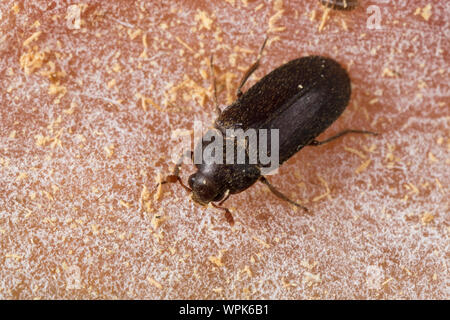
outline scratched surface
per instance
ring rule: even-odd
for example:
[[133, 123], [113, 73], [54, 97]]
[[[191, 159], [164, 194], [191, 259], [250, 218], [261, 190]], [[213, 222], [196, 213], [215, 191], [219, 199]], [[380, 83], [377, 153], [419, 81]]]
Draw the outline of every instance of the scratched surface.
[[[449, 226], [448, 187], [450, 178], [448, 24], [450, 4], [446, 1], [361, 1], [361, 6], [352, 12], [329, 12], [327, 20], [317, 1], [170, 1], [152, 2], [104, 1], [68, 8], [65, 1], [1, 1], [0, 5], [0, 299], [101, 299], [106, 298], [139, 299], [205, 298], [210, 299], [252, 298], [293, 299], [449, 299]], [[192, 130], [194, 120], [210, 124], [214, 116], [208, 63], [209, 55], [214, 52], [220, 104], [232, 102], [240, 77], [253, 61], [266, 33], [270, 36], [261, 67], [250, 80], [250, 84], [274, 68], [291, 59], [310, 54], [321, 54], [334, 58], [349, 70], [353, 88], [351, 102], [341, 118], [319, 138], [323, 139], [347, 127], [381, 132], [379, 137], [348, 136], [325, 146], [305, 149], [290, 159], [270, 181], [278, 188], [313, 211], [313, 217], [305, 216], [271, 194], [260, 184], [226, 201], [237, 223], [231, 229], [220, 211], [195, 205], [178, 184], [156, 190], [156, 179], [169, 173], [174, 142], [169, 138]], [[184, 181], [194, 168], [190, 164], [181, 171]]]

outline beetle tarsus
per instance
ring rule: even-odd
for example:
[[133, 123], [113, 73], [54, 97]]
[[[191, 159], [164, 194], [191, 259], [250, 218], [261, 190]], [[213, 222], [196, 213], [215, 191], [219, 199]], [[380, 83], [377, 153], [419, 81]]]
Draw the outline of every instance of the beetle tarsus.
[[365, 134], [377, 135], [379, 134], [374, 132], [362, 130], [352, 130], [348, 129], [341, 132], [325, 140], [321, 141], [316, 140], [312, 140], [308, 145], [309, 146], [317, 146], [325, 144], [334, 140], [345, 135], [350, 133]]

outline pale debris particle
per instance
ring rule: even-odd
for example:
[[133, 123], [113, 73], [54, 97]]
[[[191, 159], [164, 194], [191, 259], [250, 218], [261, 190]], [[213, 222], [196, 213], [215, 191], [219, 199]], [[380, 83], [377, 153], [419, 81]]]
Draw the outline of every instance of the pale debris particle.
[[59, 99], [64, 96], [67, 92], [67, 88], [66, 87], [59, 84], [59, 82], [55, 82], [57, 83], [50, 83], [49, 89], [48, 90], [48, 94], [53, 95], [59, 95], [58, 97]]
[[410, 194], [411, 193], [419, 194], [419, 189], [413, 184], [411, 183], [406, 184], [404, 185], [406, 189], [411, 190]]
[[24, 180], [24, 179], [28, 178], [28, 174], [26, 172], [23, 172], [19, 173], [19, 174], [16, 179], [16, 181]]
[[129, 29], [128, 28], [127, 33], [131, 40], [133, 40], [137, 37], [142, 33], [142, 30], [140, 29], [132, 30], [134, 29]]
[[421, 15], [425, 21], [428, 21], [432, 14], [432, 5], [430, 4], [428, 4], [423, 8], [418, 7], [414, 13], [414, 15]]
[[434, 215], [429, 212], [425, 212], [422, 216], [421, 220], [423, 225], [425, 225], [433, 221], [434, 219]]
[[284, 288], [295, 287], [299, 286], [295, 283], [288, 282], [283, 276], [282, 280], [282, 284]]
[[145, 96], [140, 93], [138, 93], [134, 96], [137, 98], [141, 100], [141, 106], [144, 111], [147, 111], [148, 109], [148, 104], [155, 108], [159, 111], [163, 111], [161, 107], [150, 98]]
[[374, 144], [373, 144], [368, 148], [365, 146], [363, 147], [366, 152], [371, 153], [374, 151], [376, 151], [374, 150], [378, 147]]
[[5, 254], [5, 258], [12, 258], [16, 260], [17, 260], [17, 261], [22, 259], [22, 256], [15, 254]]
[[437, 162], [438, 160], [430, 151], [428, 154], [428, 158], [430, 162]]
[[244, 272], [247, 273], [248, 277], [253, 277], [253, 274], [249, 266], [247, 265], [245, 265], [243, 269], [239, 271], [239, 274], [244, 273]]
[[392, 278], [390, 278], [388, 279], [381, 284], [382, 287], [386, 285], [391, 281], [395, 279]]
[[276, 11], [279, 11], [283, 9], [283, 0], [275, 0], [273, 5], [273, 9]]
[[123, 201], [125, 200], [120, 200], [119, 202], [121, 206], [128, 209], [131, 208], [131, 204], [130, 203]]
[[54, 184], [53, 183], [51, 187], [52, 189], [52, 193], [54, 194], [58, 192], [60, 188], [56, 185]]
[[139, 56], [139, 58], [144, 59], [148, 58], [147, 51], [147, 50], [145, 47], [142, 52]]
[[159, 289], [162, 289], [163, 288], [161, 284], [151, 277], [149, 276], [148, 275], [147, 280], [147, 281], [152, 285]]
[[154, 195], [154, 201], [156, 201], [160, 200], [162, 193], [162, 184], [163, 180], [162, 176], [160, 172], [158, 172], [158, 174], [156, 178], [156, 181], [158, 184], [157, 190], [155, 194]]
[[312, 199], [313, 202], [316, 202], [326, 197], [328, 197], [329, 200], [332, 200], [331, 196], [331, 192], [329, 188], [328, 184], [321, 176], [317, 175], [317, 177], [325, 188], [326, 190], [326, 192], [325, 193], [315, 197], [315, 198]]
[[114, 144], [109, 144], [109, 145], [104, 147], [104, 150], [107, 156], [107, 158], [111, 158], [113, 156], [115, 147]]
[[366, 274], [366, 280], [368, 288], [377, 290], [381, 289], [382, 283], [381, 285], [381, 281], [384, 277], [384, 273], [383, 269], [378, 266], [374, 265], [370, 265], [367, 267]]
[[443, 194], [444, 194], [444, 189], [438, 178], [435, 178], [435, 180], [436, 184]]
[[13, 14], [18, 14], [20, 12], [20, 8], [18, 3], [16, 2], [11, 8], [11, 10], [15, 13]]
[[16, 138], [16, 134], [17, 134], [16, 130], [12, 130], [9, 135], [9, 138], [13, 139]]
[[112, 70], [116, 73], [120, 72], [121, 70], [121, 65], [119, 63], [115, 63], [112, 68]]
[[195, 52], [187, 43], [182, 40], [177, 36], [176, 39], [177, 41], [190, 51], [190, 52], [195, 53]]
[[306, 260], [302, 260], [300, 263], [300, 265], [310, 270], [312, 270], [316, 265], [317, 267], [318, 262], [316, 261], [312, 263], [310, 263]]
[[23, 46], [27, 46], [32, 42], [38, 39], [39, 37], [42, 33], [42, 31], [38, 31], [34, 33], [28, 38], [23, 42]]
[[64, 109], [63, 112], [64, 114], [68, 114], [69, 115], [73, 114], [75, 110], [78, 106], [75, 102], [72, 101], [70, 104], [70, 108]]
[[313, 274], [309, 272], [305, 272], [302, 281], [303, 284], [305, 284], [310, 287], [311, 286], [314, 284], [317, 284], [321, 282], [322, 280], [321, 281], [320, 273], [318, 274]]
[[221, 287], [217, 287], [219, 288], [215, 288], [211, 289], [214, 291], [212, 292], [218, 293], [222, 293], [224, 289]]
[[341, 19], [342, 28], [346, 31], [348, 31], [348, 27], [345, 21], [346, 20]]
[[325, 8], [322, 17], [320, 25], [319, 23], [318, 31], [321, 32], [325, 26], [327, 20], [329, 16], [329, 14], [331, 10], [330, 8]]
[[37, 48], [33, 48], [32, 50], [26, 51], [28, 52], [22, 54], [20, 58], [20, 65], [27, 75], [29, 75], [39, 68], [41, 68], [46, 55], [45, 52], [41, 51], [37, 51]]
[[269, 27], [267, 31], [268, 33], [271, 32], [278, 32], [283, 31], [287, 28], [284, 26], [276, 26], [276, 24], [281, 18], [284, 12], [284, 10], [280, 9], [282, 10], [278, 10], [275, 14], [271, 16], [268, 23], [269, 25]]
[[384, 68], [382, 73], [382, 77], [397, 77], [399, 75], [397, 71], [392, 70], [388, 68]]
[[110, 80], [107, 84], [107, 86], [109, 89], [113, 88], [116, 84], [116, 79], [114, 78]]
[[350, 147], [346, 147], [345, 145], [344, 150], [345, 150], [349, 152], [353, 153], [359, 156], [360, 158], [365, 159], [367, 158], [365, 154], [364, 154], [360, 151]]
[[310, 13], [310, 20], [311, 22], [315, 21], [316, 15], [316, 10], [312, 10]]
[[159, 228], [168, 218], [159, 214], [154, 214], [152, 218], [151, 223], [152, 226], [155, 230]]
[[222, 260], [224, 252], [226, 252], [226, 250], [220, 250], [218, 256], [209, 256], [208, 259], [209, 261], [219, 267], [223, 267], [224, 265], [224, 264]]
[[[193, 99], [202, 106], [204, 106], [206, 102], [208, 95], [208, 90], [198, 84], [186, 75], [184, 75], [183, 81], [179, 84], [170, 88], [167, 93], [163, 93], [168, 101], [168, 105], [176, 101], [178, 94], [179, 89], [187, 89], [188, 91], [183, 97], [184, 101], [189, 101]], [[217, 79], [219, 84], [223, 77]]]
[[99, 226], [95, 224], [92, 224], [91, 227], [93, 235], [98, 235], [99, 233]]
[[370, 164], [371, 163], [371, 159], [368, 159], [362, 163], [361, 164], [356, 170], [355, 168], [355, 173], [358, 174], [362, 172], [367, 169], [367, 168]]
[[149, 213], [149, 212], [153, 211], [152, 202], [150, 199], [151, 194], [146, 186], [147, 185], [144, 185], [141, 192], [140, 198], [142, 207], [146, 210], [145, 211]]
[[145, 49], [149, 48], [148, 47], [147, 38], [147, 34], [145, 34], [147, 33], [143, 34], [142, 39], [142, 43]]
[[254, 241], [255, 240], [259, 243], [265, 248], [270, 248], [270, 245], [264, 241], [255, 236], [253, 236]]
[[254, 9], [255, 13], [256, 12], [265, 6], [264, 5], [262, 2], [261, 4], [260, 4], [256, 7]]
[[211, 30], [211, 26], [213, 22], [214, 21], [210, 18], [208, 16], [207, 12], [201, 10], [197, 10], [197, 12], [194, 18], [196, 20], [194, 21], [200, 22], [200, 25], [199, 30], [202, 30], [203, 28], [209, 30]]

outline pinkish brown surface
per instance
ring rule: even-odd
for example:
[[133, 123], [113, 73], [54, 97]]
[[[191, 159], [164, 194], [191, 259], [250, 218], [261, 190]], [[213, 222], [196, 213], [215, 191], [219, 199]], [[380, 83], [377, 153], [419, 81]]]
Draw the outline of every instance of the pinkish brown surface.
[[[448, 188], [450, 177], [448, 32], [450, 8], [449, 1], [360, 1], [361, 6], [352, 12], [331, 12], [322, 30], [318, 30], [324, 10], [314, 1], [139, 1], [85, 1], [90, 4], [70, 9], [65, 1], [1, 1], [0, 5], [0, 299], [91, 299], [106, 298], [137, 299], [231, 299], [235, 298], [272, 299], [449, 299], [449, 225]], [[219, 99], [224, 106], [230, 101], [245, 69], [253, 62], [266, 33], [271, 36], [261, 64], [251, 83], [286, 61], [313, 53], [332, 57], [348, 68], [353, 84], [351, 103], [341, 118], [322, 135], [323, 139], [346, 127], [378, 131], [381, 136], [348, 136], [325, 146], [305, 149], [290, 159], [276, 176], [269, 177], [273, 184], [314, 211], [312, 218], [304, 215], [257, 185], [227, 201], [237, 223], [232, 229], [218, 210], [197, 206], [179, 185], [164, 186], [159, 198], [155, 200], [155, 177], [169, 173], [173, 151], [170, 136], [175, 129], [191, 130], [195, 119], [209, 125], [214, 118], [208, 62], [210, 53], [215, 54], [220, 92]], [[81, 25], [76, 30], [76, 19], [67, 19], [68, 12], [76, 12], [80, 7]], [[380, 10], [379, 30], [373, 27], [376, 7]], [[194, 170], [188, 165], [182, 172], [183, 180]]]

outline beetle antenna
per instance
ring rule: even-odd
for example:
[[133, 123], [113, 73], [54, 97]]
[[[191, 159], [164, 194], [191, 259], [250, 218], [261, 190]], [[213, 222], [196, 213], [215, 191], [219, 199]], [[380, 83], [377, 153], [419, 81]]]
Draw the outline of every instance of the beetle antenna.
[[211, 54], [210, 59], [210, 70], [213, 83], [213, 93], [215, 105], [215, 109], [218, 116], [220, 116], [222, 112], [220, 108], [219, 107], [217, 95], [217, 91], [216, 80], [215, 76], [213, 58], [213, 54]]

